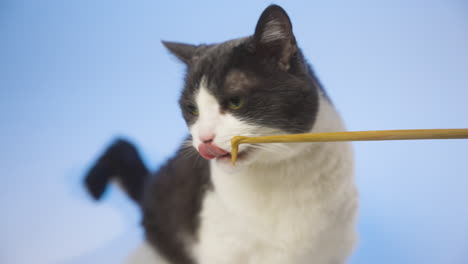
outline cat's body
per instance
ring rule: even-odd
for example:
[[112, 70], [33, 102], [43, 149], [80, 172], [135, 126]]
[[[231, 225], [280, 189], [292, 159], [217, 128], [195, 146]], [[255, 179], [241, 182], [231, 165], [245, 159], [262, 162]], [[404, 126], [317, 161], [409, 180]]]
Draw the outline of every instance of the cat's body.
[[289, 19], [279, 6], [271, 6], [263, 12], [253, 36], [220, 44], [195, 46], [175, 43], [164, 43], [169, 50], [187, 64], [188, 68], [185, 87], [180, 102], [185, 119], [191, 131], [190, 145], [184, 144], [174, 157], [165, 164], [154, 177], [149, 177], [136, 151], [129, 143], [120, 141], [111, 146], [93, 168], [87, 178], [88, 187], [95, 197], [99, 197], [111, 177], [116, 174], [131, 196], [142, 208], [147, 244], [130, 259], [132, 263], [189, 264], [285, 263], [298, 264], [333, 264], [344, 263], [354, 247], [357, 194], [354, 183], [352, 150], [349, 144], [344, 142], [255, 145], [241, 145], [238, 165], [234, 168], [230, 163], [230, 138], [235, 135], [253, 136], [292, 133], [344, 131], [344, 124], [296, 46]]

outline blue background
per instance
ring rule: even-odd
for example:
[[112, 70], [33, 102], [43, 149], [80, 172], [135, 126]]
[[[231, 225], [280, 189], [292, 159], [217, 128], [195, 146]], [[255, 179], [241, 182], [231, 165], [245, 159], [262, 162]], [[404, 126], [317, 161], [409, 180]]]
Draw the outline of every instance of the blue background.
[[[178, 2], [95, 0], [68, 1], [56, 0], [1, 0], [0, 5], [0, 213], [0, 263], [29, 263], [119, 263], [142, 239], [138, 209], [115, 187], [110, 188], [102, 203], [95, 203], [85, 194], [81, 181], [86, 169], [109, 142], [118, 135], [126, 136], [139, 146], [147, 164], [154, 170], [172, 154], [187, 132], [176, 102], [182, 86], [183, 66], [167, 53], [160, 43], [162, 39], [194, 43], [215, 42], [252, 34], [260, 13], [271, 1], [194, 1]], [[311, 1], [299, 1], [278, 1], [290, 14], [299, 44], [347, 122], [349, 130], [424, 128], [468, 128], [468, 3], [462, 0], [426, 1]], [[468, 140], [381, 142], [356, 143], [357, 179], [361, 195], [360, 225], [361, 241], [350, 263], [468, 263], [468, 171], [467, 162]]]

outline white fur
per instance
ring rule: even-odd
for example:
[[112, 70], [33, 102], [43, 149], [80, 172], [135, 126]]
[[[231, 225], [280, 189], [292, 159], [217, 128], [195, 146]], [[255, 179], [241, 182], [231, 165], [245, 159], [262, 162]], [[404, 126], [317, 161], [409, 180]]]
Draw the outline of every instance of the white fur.
[[[356, 238], [355, 231], [355, 220], [357, 212], [358, 199], [353, 177], [353, 161], [351, 145], [344, 142], [322, 143], [266, 144], [260, 148], [246, 144], [241, 146], [240, 151], [250, 148], [254, 150], [247, 158], [234, 167], [227, 161], [212, 160], [210, 164], [214, 191], [209, 191], [203, 200], [198, 240], [190, 249], [199, 264], [310, 264], [335, 264], [344, 263], [354, 247]], [[216, 135], [213, 143], [230, 151], [229, 140], [235, 135], [244, 135], [248, 136], [281, 134], [285, 131], [258, 127], [241, 121], [228, 113], [220, 114], [218, 102], [208, 91], [204, 80], [197, 94], [196, 99], [199, 110], [199, 120], [190, 128], [193, 138], [193, 144], [196, 149], [201, 142], [199, 136], [204, 133], [212, 133]], [[319, 101], [319, 111], [312, 132], [344, 131], [344, 125], [334, 108], [322, 94]]]
[[200, 87], [204, 87], [198, 90], [196, 97], [196, 101], [199, 112], [199, 117], [197, 121], [190, 129], [190, 131], [194, 139], [194, 143], [198, 143], [194, 146], [196, 149], [201, 142], [200, 137], [213, 134], [216, 135], [216, 128], [221, 118], [219, 106], [216, 100], [213, 96], [209, 95], [206, 88], [206, 83], [205, 78], [202, 78]]

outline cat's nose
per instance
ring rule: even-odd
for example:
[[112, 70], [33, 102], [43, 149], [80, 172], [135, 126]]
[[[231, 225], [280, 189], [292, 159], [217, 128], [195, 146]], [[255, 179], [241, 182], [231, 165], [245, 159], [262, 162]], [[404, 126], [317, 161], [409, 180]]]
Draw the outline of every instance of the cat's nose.
[[215, 134], [213, 133], [209, 133], [211, 134], [205, 134], [200, 136], [200, 139], [204, 144], [213, 142], [214, 138], [215, 138]]

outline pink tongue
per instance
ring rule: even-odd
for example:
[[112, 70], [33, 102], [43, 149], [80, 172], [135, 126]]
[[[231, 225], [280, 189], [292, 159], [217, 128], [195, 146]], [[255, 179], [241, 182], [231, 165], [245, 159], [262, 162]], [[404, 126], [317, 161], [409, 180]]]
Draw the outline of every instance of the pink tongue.
[[212, 144], [208, 143], [206, 144], [200, 144], [198, 149], [201, 156], [208, 160], [221, 156], [228, 154], [229, 152], [226, 151]]

